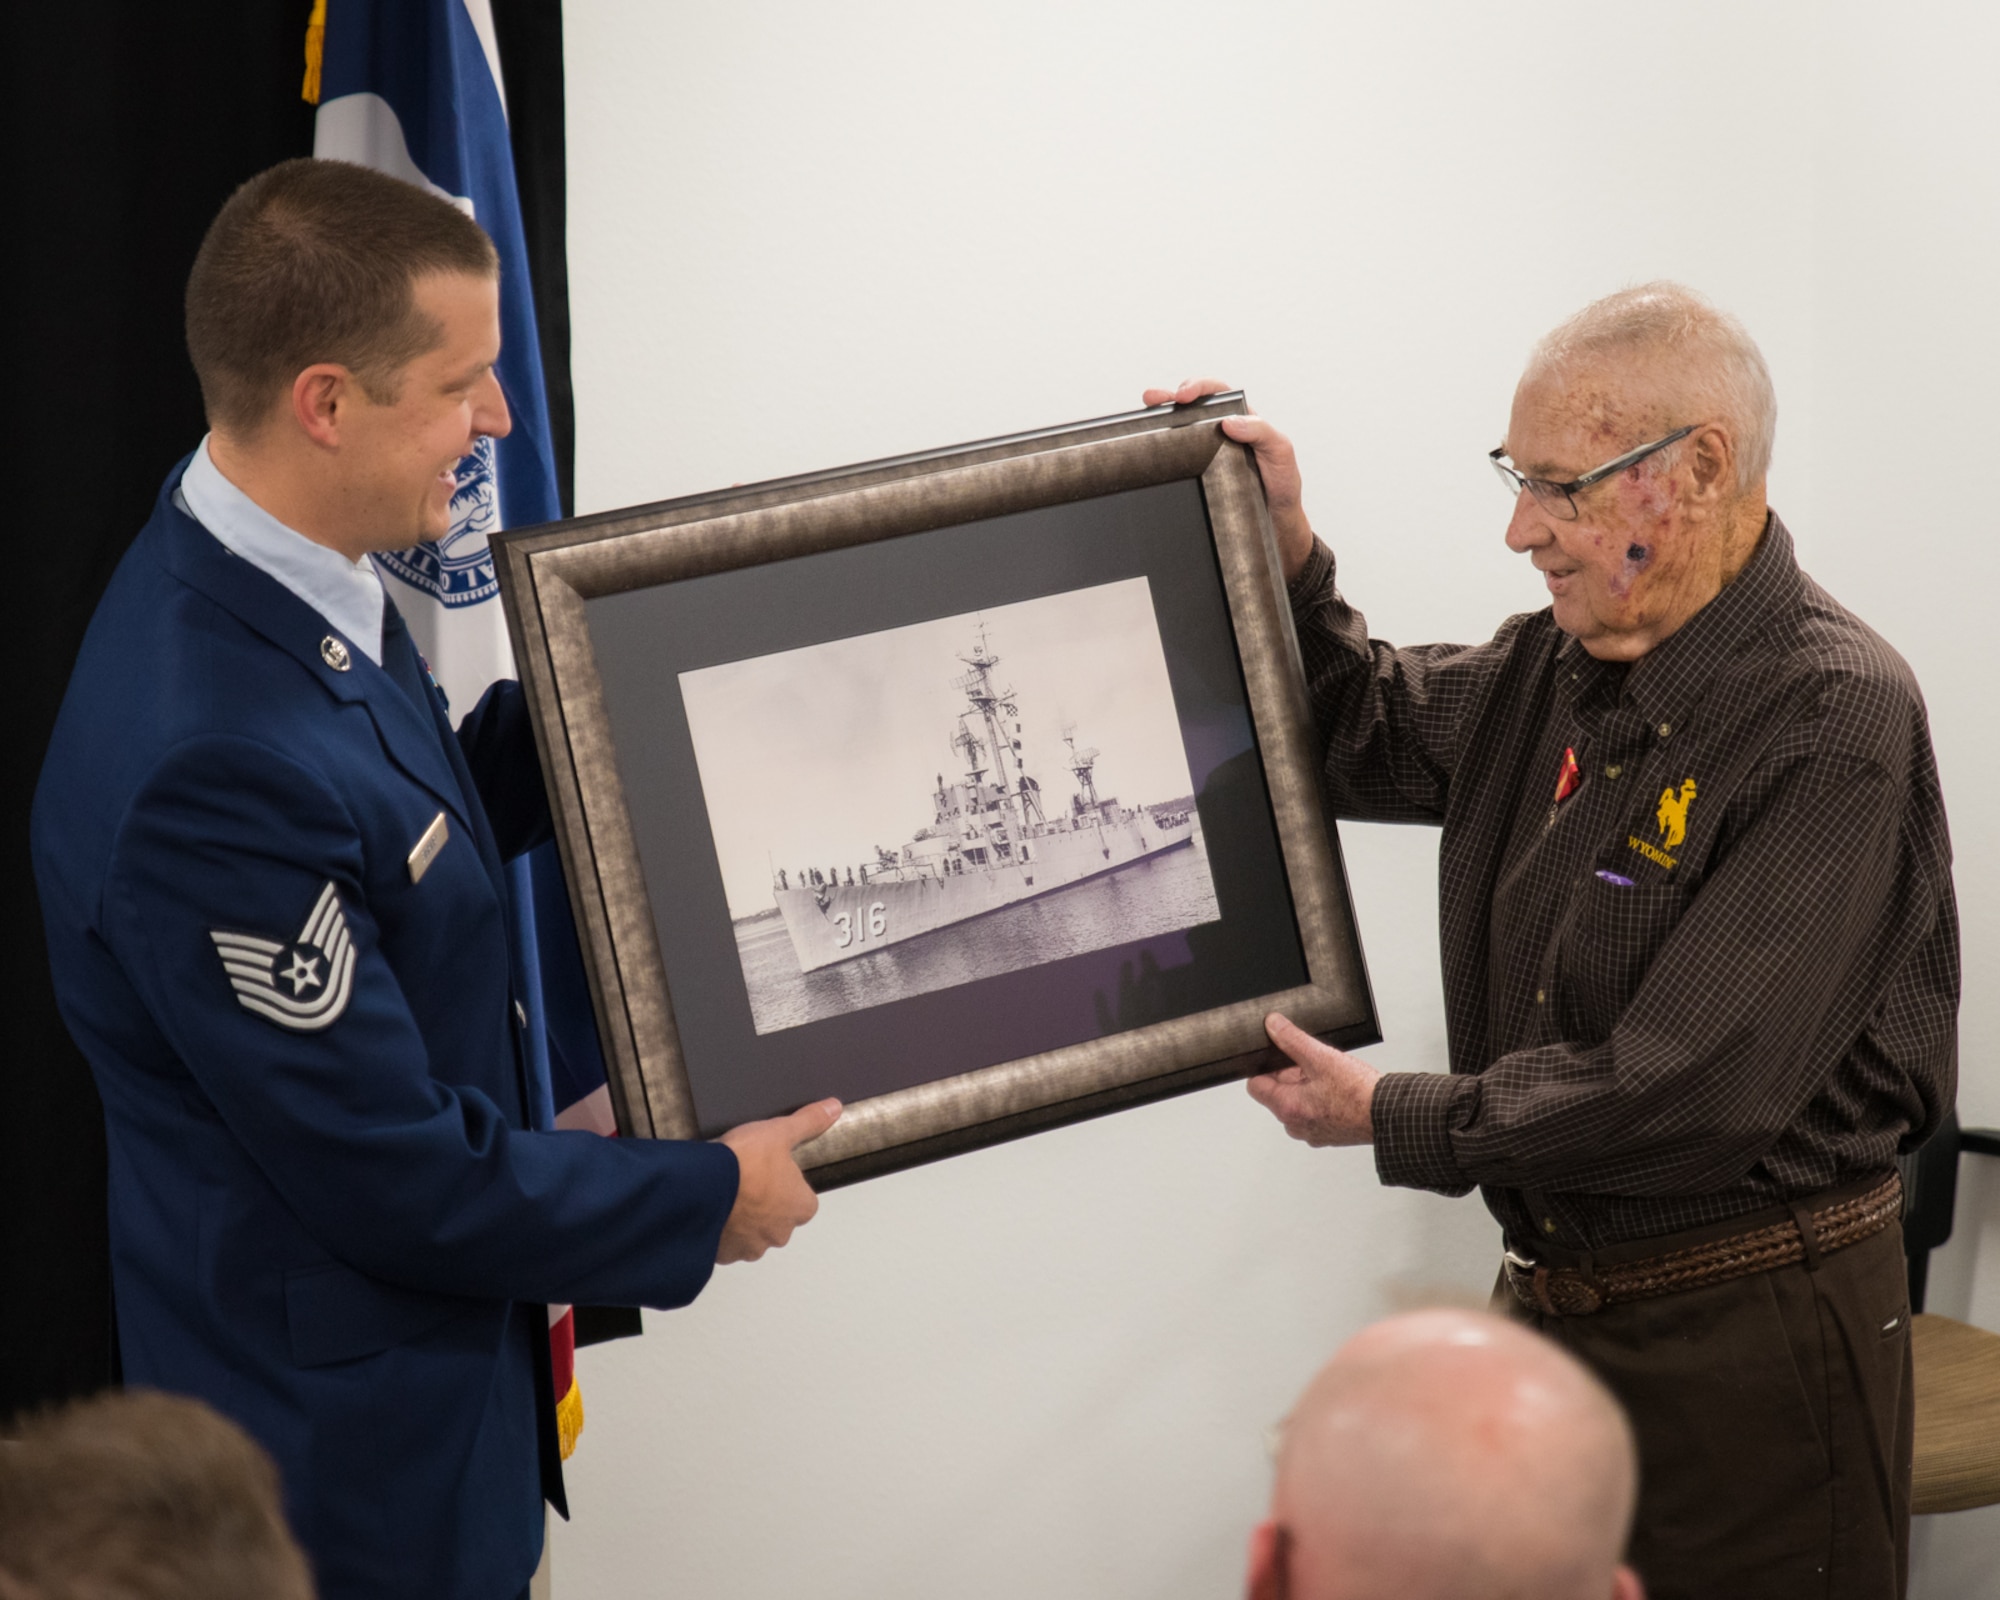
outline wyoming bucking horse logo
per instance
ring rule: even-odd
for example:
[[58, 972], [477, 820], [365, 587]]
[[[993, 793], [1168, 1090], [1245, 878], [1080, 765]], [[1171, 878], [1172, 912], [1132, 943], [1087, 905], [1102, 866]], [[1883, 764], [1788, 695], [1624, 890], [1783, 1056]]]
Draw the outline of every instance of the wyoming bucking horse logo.
[[1655, 815], [1662, 841], [1658, 845], [1634, 835], [1628, 836], [1628, 847], [1656, 864], [1670, 871], [1678, 865], [1677, 858], [1669, 853], [1683, 844], [1686, 836], [1689, 810], [1697, 795], [1696, 781], [1690, 776], [1682, 781], [1677, 792], [1672, 786], [1662, 791]]
[[1677, 796], [1672, 787], [1662, 791], [1657, 812], [1657, 819], [1665, 848], [1671, 850], [1684, 842], [1689, 808], [1697, 793], [1695, 780], [1691, 776], [1683, 781]]

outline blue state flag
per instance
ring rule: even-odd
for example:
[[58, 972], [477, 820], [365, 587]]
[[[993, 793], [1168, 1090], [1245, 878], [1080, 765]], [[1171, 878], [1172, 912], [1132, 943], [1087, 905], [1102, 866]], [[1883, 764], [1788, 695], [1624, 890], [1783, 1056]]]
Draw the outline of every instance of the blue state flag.
[[[366, 165], [435, 192], [472, 216], [492, 239], [500, 260], [502, 351], [496, 372], [513, 419], [504, 439], [484, 439], [460, 465], [451, 526], [441, 539], [373, 558], [451, 704], [463, 715], [494, 680], [516, 676], [488, 540], [498, 528], [553, 520], [561, 516], [537, 331], [490, 0], [326, 0], [313, 25], [322, 28], [314, 155]], [[541, 1104], [538, 1122], [613, 1131], [603, 1068], [567, 901], [552, 845], [509, 865], [515, 942], [530, 1017], [531, 1063]], [[551, 1307], [556, 1385], [565, 1456], [581, 1423], [581, 1406], [571, 1379], [568, 1307]]]

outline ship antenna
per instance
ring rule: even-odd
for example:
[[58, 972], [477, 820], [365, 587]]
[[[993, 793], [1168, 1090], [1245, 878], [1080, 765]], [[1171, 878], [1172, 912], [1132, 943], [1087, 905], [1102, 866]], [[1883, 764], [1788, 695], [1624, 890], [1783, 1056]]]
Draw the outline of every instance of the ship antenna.
[[976, 787], [985, 769], [979, 762], [985, 745], [966, 724], [966, 713], [961, 713], [957, 732], [951, 742], [954, 749], [962, 753], [967, 763], [969, 782]]
[[1075, 723], [1064, 723], [1062, 736], [1070, 751], [1069, 767], [1077, 782], [1082, 810], [1095, 812], [1098, 806], [1098, 797], [1095, 789], [1093, 771], [1099, 752], [1094, 746], [1078, 750], [1075, 737]]

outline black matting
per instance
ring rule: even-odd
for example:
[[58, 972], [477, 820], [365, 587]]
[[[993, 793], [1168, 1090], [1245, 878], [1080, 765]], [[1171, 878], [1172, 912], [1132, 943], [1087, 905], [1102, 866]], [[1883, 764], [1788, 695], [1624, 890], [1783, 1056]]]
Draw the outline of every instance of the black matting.
[[[1307, 983], [1308, 979], [1200, 484], [1192, 479], [587, 600], [586, 617], [702, 1134], [787, 1110], [821, 1094], [854, 1101]], [[1149, 581], [1222, 920], [762, 1035], [755, 1033], [677, 677], [682, 672], [1140, 576]]]

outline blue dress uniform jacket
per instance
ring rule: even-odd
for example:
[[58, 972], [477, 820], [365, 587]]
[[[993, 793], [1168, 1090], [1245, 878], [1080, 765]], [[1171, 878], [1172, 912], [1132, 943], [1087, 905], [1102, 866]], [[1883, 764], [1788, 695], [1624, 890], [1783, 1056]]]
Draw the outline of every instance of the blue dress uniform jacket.
[[[705, 1285], [738, 1178], [727, 1148], [533, 1130], [505, 933], [503, 857], [547, 834], [547, 811], [518, 685], [496, 685], [454, 739], [437, 703], [422, 707], [312, 608], [224, 546], [172, 503], [178, 467], [99, 606], [70, 684], [36, 796], [32, 840], [55, 980], [65, 1019], [93, 1067], [107, 1117], [114, 1282], [126, 1381], [200, 1396], [247, 1427], [278, 1459], [293, 1525], [314, 1560], [323, 1595], [503, 1596], [523, 1588], [539, 1556], [549, 1447], [546, 1302], [683, 1305]], [[419, 878], [410, 853], [441, 814], [448, 839]]]

